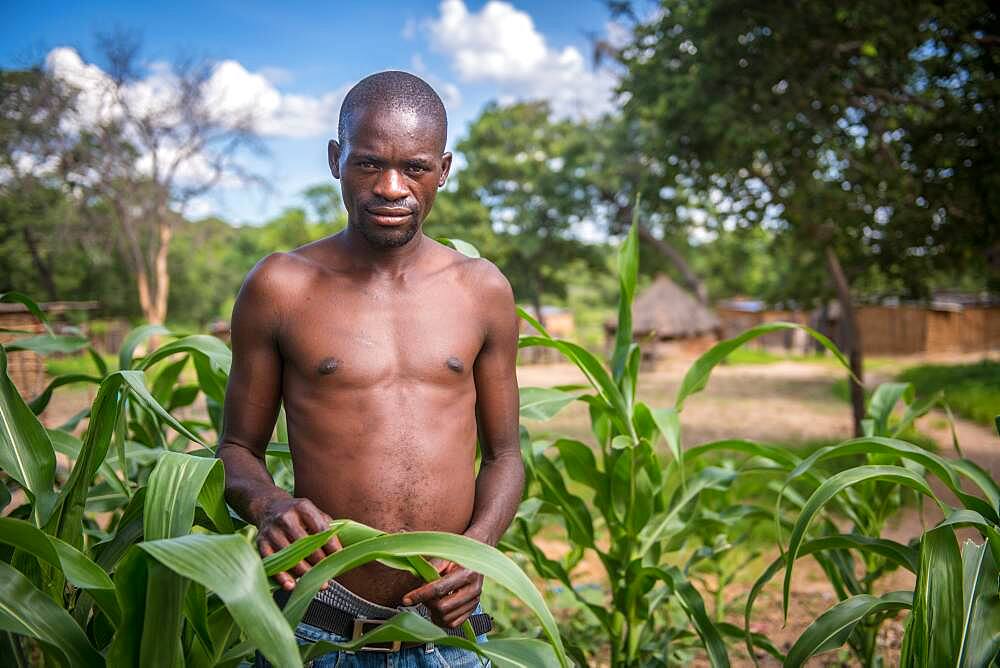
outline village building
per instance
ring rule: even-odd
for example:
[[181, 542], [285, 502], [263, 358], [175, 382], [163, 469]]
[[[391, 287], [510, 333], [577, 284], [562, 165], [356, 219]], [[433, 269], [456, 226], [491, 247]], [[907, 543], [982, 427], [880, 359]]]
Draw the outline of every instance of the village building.
[[[633, 303], [633, 339], [641, 345], [643, 360], [647, 362], [678, 356], [688, 357], [703, 353], [719, 340], [721, 322], [715, 311], [704, 304], [665, 275], [659, 274], [650, 285], [639, 293]], [[613, 345], [617, 324], [615, 320], [609, 320], [604, 324], [609, 347]]]

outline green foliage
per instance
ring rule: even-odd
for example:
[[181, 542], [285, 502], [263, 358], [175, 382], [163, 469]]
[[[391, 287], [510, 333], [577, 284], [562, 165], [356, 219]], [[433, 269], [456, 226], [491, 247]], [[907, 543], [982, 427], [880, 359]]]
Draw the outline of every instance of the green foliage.
[[780, 2], [721, 0], [698, 3], [662, 0], [655, 12], [630, 12], [633, 3], [611, 3], [633, 19], [633, 39], [617, 54], [626, 71], [621, 88], [630, 96], [624, 106], [629, 145], [650, 174], [632, 180], [650, 201], [664, 195], [673, 205], [702, 207], [709, 216], [704, 226], [713, 234], [763, 225], [781, 232], [774, 247], [785, 295], [813, 299], [830, 289], [815, 277], [826, 247], [836, 251], [851, 283], [922, 296], [942, 274], [975, 273], [980, 289], [998, 278], [988, 260], [1000, 227], [981, 223], [996, 218], [997, 97], [994, 48], [981, 36], [995, 33], [996, 14], [987, 2], [935, 3], [850, 2], [797, 5], [792, 12]]
[[[437, 556], [468, 565], [509, 590], [537, 618], [546, 640], [507, 639], [482, 647], [467, 639], [445, 636], [440, 628], [408, 612], [342, 648], [388, 639], [438, 643], [469, 649], [501, 666], [569, 666], [556, 624], [533, 584], [511, 560], [493, 548], [460, 536], [430, 532], [388, 535], [351, 522], [335, 521], [328, 532], [306, 538], [263, 560], [252, 545], [253, 527], [236, 523], [224, 501], [224, 472], [207, 443], [219, 427], [219, 412], [230, 363], [230, 350], [218, 339], [198, 335], [177, 337], [161, 326], [143, 326], [126, 336], [115, 371], [96, 354], [92, 357], [98, 375], [70, 374], [55, 377], [41, 400], [24, 401], [6, 374], [6, 350], [0, 345], [0, 467], [10, 481], [2, 487], [6, 506], [14, 498], [7, 486], [16, 484], [27, 493], [0, 523], [0, 543], [9, 546], [0, 562], [0, 589], [7, 604], [0, 606], [0, 630], [11, 636], [4, 646], [20, 653], [19, 635], [30, 639], [47, 664], [79, 666], [128, 665], [234, 665], [258, 648], [274, 665], [297, 666], [321, 652], [337, 648], [324, 643], [301, 648], [292, 632], [310, 598], [330, 577], [375, 559], [429, 580], [439, 577], [424, 557]], [[59, 429], [44, 429], [37, 417], [53, 391], [78, 382], [100, 386], [90, 409]], [[335, 534], [345, 546], [304, 576], [284, 612], [275, 605], [269, 576], [298, 562]], [[10, 349], [29, 348], [43, 353], [81, 345], [74, 335], [58, 335], [48, 333], [11, 343]], [[180, 420], [169, 411], [192, 403], [201, 394], [208, 406], [209, 421]], [[69, 456], [72, 471], [65, 480], [55, 474], [55, 451]], [[169, 340], [141, 357], [136, 353], [155, 335]], [[0, 300], [21, 301], [39, 316], [36, 305], [22, 295], [0, 293]], [[193, 365], [198, 384], [184, 385], [180, 376], [187, 365]], [[287, 455], [287, 443], [275, 443], [270, 451]], [[86, 422], [81, 441], [73, 434], [81, 420]]]
[[[751, 656], [761, 647], [790, 667], [800, 665], [813, 655], [847, 645], [860, 663], [871, 666], [878, 662], [876, 640], [881, 625], [902, 610], [910, 610], [903, 642], [903, 665], [982, 665], [996, 657], [1000, 622], [990, 593], [1000, 574], [982, 553], [1000, 554], [1000, 485], [969, 459], [949, 460], [898, 438], [937, 403], [937, 397], [917, 400], [912, 384], [886, 383], [871, 392], [862, 438], [819, 447], [804, 457], [781, 448], [734, 439], [681, 449], [679, 414], [688, 398], [704, 388], [714, 367], [753, 337], [792, 324], [771, 322], [716, 345], [693, 364], [680, 385], [673, 409], [652, 409], [635, 400], [640, 352], [629, 336], [617, 338], [610, 373], [598, 360], [570, 342], [553, 339], [529, 315], [521, 313], [541, 334], [521, 337], [521, 345], [545, 345], [561, 351], [586, 376], [594, 393], [577, 394], [565, 388], [527, 388], [521, 416], [537, 420], [551, 417], [574, 399], [588, 403], [596, 450], [574, 439], [534, 440], [522, 427], [522, 450], [529, 474], [529, 492], [503, 545], [524, 554], [541, 576], [558, 581], [595, 620], [610, 645], [612, 666], [655, 665], [685, 659], [693, 635], [668, 612], [680, 608], [712, 665], [729, 665], [725, 637], [742, 637]], [[795, 561], [808, 554], [819, 563], [839, 601], [805, 629], [786, 655], [750, 629], [754, 603], [764, 585], [784, 568], [783, 607], [788, 616]], [[713, 619], [690, 580], [707, 571], [727, 583], [747, 562], [723, 565], [726, 551], [764, 524], [772, 524], [782, 554], [757, 578], [745, 603], [744, 633], [720, 623], [726, 603], [721, 583], [713, 593], [717, 606]], [[881, 536], [887, 523], [912, 494], [935, 501], [946, 519], [907, 546]], [[585, 596], [573, 586], [572, 571], [591, 550], [605, 569], [611, 608]], [[561, 559], [551, 559], [534, 544], [548, 517], [564, 528], [571, 550]], [[621, 313], [625, 313], [635, 286], [635, 225], [621, 251]], [[875, 585], [885, 574], [902, 567], [917, 574], [915, 590], [877, 594]], [[963, 563], [954, 532], [958, 526], [975, 526], [985, 542], [972, 545]], [[945, 504], [928, 482], [933, 476], [961, 503], [958, 511]], [[975, 664], [964, 664], [969, 637], [988, 643]], [[705, 465], [710, 458], [736, 454], [748, 457], [735, 467]], [[848, 363], [828, 339], [802, 327], [847, 367]], [[673, 458], [664, 468], [654, 447], [662, 436]], [[755, 503], [764, 489], [773, 492], [774, 511]], [[757, 491], [754, 496], [729, 497], [737, 482]], [[628, 330], [628, 317], [618, 321]]]
[[578, 240], [573, 228], [587, 217], [591, 209], [584, 178], [592, 159], [591, 129], [585, 125], [552, 118], [547, 104], [538, 102], [507, 106], [489, 105], [471, 125], [466, 136], [457, 146], [466, 163], [459, 173], [456, 197], [477, 199], [487, 212], [487, 220], [496, 238], [481, 249], [502, 268], [511, 281], [517, 299], [537, 306], [546, 298], [563, 298], [574, 271], [597, 269], [601, 254]]
[[948, 365], [919, 365], [905, 370], [899, 376], [900, 380], [914, 385], [918, 394], [922, 396], [930, 396], [943, 392], [943, 399], [956, 414], [973, 420], [987, 426], [991, 424], [1000, 407], [1000, 362], [989, 360], [983, 360], [972, 364]]

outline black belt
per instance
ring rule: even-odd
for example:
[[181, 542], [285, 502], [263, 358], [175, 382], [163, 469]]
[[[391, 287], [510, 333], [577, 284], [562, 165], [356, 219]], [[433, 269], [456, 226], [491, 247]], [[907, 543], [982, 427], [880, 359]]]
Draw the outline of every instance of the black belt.
[[[373, 630], [388, 620], [384, 619], [371, 619], [355, 616], [319, 600], [312, 599], [301, 621], [329, 632], [355, 641], [366, 633]], [[425, 646], [427, 643], [420, 643], [395, 641], [362, 646], [359, 651], [393, 652], [407, 648]], [[492, 631], [494, 625], [491, 616], [481, 613], [472, 615], [468, 618], [474, 632], [478, 636]], [[277, 589], [274, 596], [279, 607], [283, 607], [290, 595], [288, 591]], [[449, 636], [464, 637], [462, 628], [439, 628]]]

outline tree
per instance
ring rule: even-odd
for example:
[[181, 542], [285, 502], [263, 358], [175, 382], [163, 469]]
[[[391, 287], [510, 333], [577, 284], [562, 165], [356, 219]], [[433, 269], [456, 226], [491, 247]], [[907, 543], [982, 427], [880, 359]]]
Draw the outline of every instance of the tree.
[[553, 119], [546, 102], [529, 102], [508, 106], [488, 105], [470, 127], [467, 136], [456, 146], [466, 164], [458, 171], [458, 190], [476, 197], [490, 212], [490, 221], [500, 243], [496, 260], [510, 279], [516, 295], [532, 304], [539, 319], [543, 318], [541, 307], [544, 296], [564, 297], [569, 269], [574, 262], [583, 262], [594, 269], [600, 265], [599, 254], [577, 239], [578, 229], [590, 213], [591, 205], [585, 177], [593, 160], [590, 130], [585, 124]]
[[[0, 210], [0, 243], [7, 244], [17, 243], [30, 259], [43, 293], [52, 301], [58, 298], [51, 254], [47, 252], [41, 235], [52, 218], [53, 212], [64, 205], [64, 199], [52, 177], [65, 148], [66, 138], [63, 131], [63, 125], [75, 102], [75, 91], [54, 78], [40, 68], [19, 70], [0, 70], [0, 195], [4, 200]], [[17, 263], [12, 252], [9, 263]], [[8, 270], [7, 277], [19, 275]]]
[[[986, 273], [986, 251], [997, 248], [997, 166], [997, 14], [984, 3], [800, 3], [793, 8], [771, 1], [740, 2], [725, 0], [693, 4], [680, 0], [664, 0], [651, 20], [635, 22], [632, 42], [618, 53], [626, 71], [621, 90], [628, 95], [625, 118], [648, 130], [642, 150], [665, 188], [677, 187], [723, 205], [723, 219], [739, 226], [769, 225], [795, 241], [785, 246], [813, 255], [813, 267], [824, 261], [845, 315], [843, 343], [850, 354], [855, 375], [861, 376], [861, 345], [852, 313], [852, 283], [876, 273], [895, 279], [912, 295], [926, 294], [931, 275], [973, 264]], [[860, 385], [851, 384], [857, 430], [864, 411]], [[806, 296], [819, 297], [821, 281], [798, 286]]]
[[122, 256], [134, 275], [143, 317], [152, 324], [165, 322], [170, 288], [169, 249], [175, 231], [190, 202], [219, 184], [224, 179], [255, 180], [240, 164], [240, 157], [248, 150], [257, 148], [253, 111], [230, 111], [218, 103], [211, 91], [212, 64], [205, 62], [185, 62], [157, 72], [153, 83], [141, 79], [139, 43], [123, 32], [99, 38], [99, 48], [106, 62], [106, 72], [88, 83], [88, 100], [95, 105], [91, 116], [79, 118], [78, 142], [66, 163], [65, 174], [86, 203], [105, 202]]

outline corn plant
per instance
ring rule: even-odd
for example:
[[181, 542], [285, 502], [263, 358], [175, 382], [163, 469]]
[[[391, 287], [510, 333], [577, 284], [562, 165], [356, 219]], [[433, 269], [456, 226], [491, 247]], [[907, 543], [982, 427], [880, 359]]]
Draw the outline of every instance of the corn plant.
[[[346, 521], [334, 521], [326, 532], [305, 538], [262, 560], [253, 545], [253, 527], [242, 525], [224, 504], [224, 469], [202, 434], [218, 426], [211, 402], [220, 405], [230, 362], [226, 345], [208, 337], [186, 336], [169, 342], [137, 360], [132, 357], [141, 340], [166, 331], [146, 327], [128, 336], [116, 372], [99, 367], [93, 379], [54, 379], [40, 397], [28, 402], [17, 392], [6, 371], [8, 351], [0, 345], [0, 469], [7, 478], [0, 490], [5, 507], [16, 504], [0, 522], [0, 627], [9, 642], [0, 644], [3, 666], [36, 663], [75, 666], [126, 666], [149, 665], [235, 666], [259, 649], [274, 665], [297, 666], [321, 652], [388, 640], [429, 642], [466, 648], [500, 666], [569, 666], [556, 625], [535, 586], [510, 559], [497, 550], [461, 536], [432, 532], [389, 535]], [[375, 559], [428, 580], [438, 577], [424, 557], [447, 558], [477, 570], [514, 595], [536, 616], [543, 639], [505, 639], [478, 646], [467, 638], [453, 637], [413, 613], [403, 613], [356, 641], [339, 645], [323, 643], [300, 647], [293, 633], [310, 600], [327, 579]], [[58, 388], [76, 382], [94, 382], [99, 386], [93, 404], [68, 425], [48, 431], [35, 416]], [[301, 579], [284, 609], [276, 607], [268, 577], [298, 562], [336, 534], [345, 548], [325, 558]], [[46, 324], [46, 334], [17, 342], [9, 348], [43, 351], [84, 345], [53, 334]], [[205, 394], [210, 417], [207, 423], [179, 420], [167, 409], [191, 402], [197, 393]], [[147, 475], [131, 476], [130, 460], [143, 450], [156, 451]], [[177, 384], [183, 366], [191, 359], [197, 372], [197, 392]], [[67, 453], [72, 462], [67, 478], [58, 479], [55, 452]], [[21, 301], [40, 318], [43, 314], [23, 295], [0, 295], [0, 299]], [[109, 524], [99, 521], [94, 508], [102, 512], [114, 508]], [[109, 486], [118, 496], [92, 504]], [[286, 443], [271, 447], [279, 459], [289, 451]], [[83, 427], [81, 439], [72, 432]]]
[[[812, 480], [807, 495], [794, 494], [797, 508], [786, 548], [755, 582], [746, 605], [745, 618], [748, 630], [753, 606], [762, 587], [784, 568], [783, 608], [787, 619], [794, 561], [808, 555], [816, 558], [840, 601], [809, 625], [789, 651], [784, 665], [798, 666], [812, 655], [847, 644], [862, 666], [881, 665], [875, 642], [881, 623], [904, 610], [910, 611], [905, 624], [901, 662], [905, 666], [986, 666], [1000, 653], [1000, 600], [997, 596], [1000, 516], [1000, 486], [987, 472], [969, 459], [946, 459], [896, 437], [938, 399], [914, 402], [912, 386], [893, 383], [880, 386], [872, 395], [865, 424], [866, 436], [823, 448], [801, 461], [790, 462], [785, 471], [785, 486], [804, 476]], [[939, 507], [943, 520], [906, 545], [881, 536], [887, 517], [899, 510], [903, 492], [915, 492], [919, 504], [926, 497]], [[883, 574], [901, 567], [916, 575], [915, 590], [878, 594], [873, 586]], [[861, 456], [864, 463], [829, 474], [817, 467], [820, 463]], [[969, 541], [960, 549], [955, 528], [974, 527], [983, 539], [982, 544]], [[960, 505], [954, 507], [927, 482], [933, 475]], [[899, 402], [905, 405], [900, 422], [891, 425], [892, 408]], [[851, 523], [850, 531], [840, 532], [831, 517], [848, 518]], [[748, 649], [753, 650], [753, 637], [747, 634]], [[827, 507], [835, 511], [823, 518]]]
[[[547, 420], [574, 400], [588, 403], [595, 448], [573, 439], [535, 440], [522, 428], [522, 448], [529, 475], [529, 493], [502, 545], [525, 555], [540, 576], [559, 581], [598, 622], [610, 647], [612, 666], [666, 665], [697, 643], [713, 666], [729, 665], [725, 638], [742, 639], [752, 657], [760, 647], [788, 666], [799, 666], [812, 655], [847, 643], [865, 665], [877, 663], [875, 637], [882, 621], [909, 609], [903, 653], [906, 666], [980, 666], [995, 660], [1000, 641], [1000, 606], [996, 594], [998, 487], [986, 472], [969, 460], [950, 461], [898, 438], [937, 399], [915, 402], [910, 387], [897, 384], [882, 385], [871, 397], [865, 437], [820, 450], [804, 459], [784, 448], [734, 438], [681, 450], [679, 415], [687, 398], [705, 387], [713, 368], [738, 347], [763, 333], [788, 328], [803, 328], [849, 370], [846, 359], [828, 339], [808, 328], [789, 323], [767, 323], [718, 344], [696, 360], [683, 379], [672, 408], [652, 408], [637, 399], [640, 352], [631, 334], [631, 306], [638, 269], [635, 222], [619, 253], [620, 294], [617, 332], [613, 354], [607, 365], [577, 344], [550, 336], [527, 312], [520, 313], [539, 333], [521, 338], [520, 345], [554, 347], [582, 371], [586, 387], [522, 388], [521, 416]], [[773, 522], [779, 535], [791, 535], [779, 558], [759, 577], [747, 599], [743, 631], [721, 621], [721, 610], [712, 618], [689, 578], [699, 562], [717, 557], [731, 545], [704, 545], [705, 527], [734, 525], [741, 520]], [[787, 616], [795, 560], [809, 554], [818, 560], [841, 601], [810, 625], [786, 655], [760, 635], [750, 632], [751, 613], [760, 589], [786, 565], [782, 603]], [[900, 510], [906, 491], [937, 502], [946, 519], [910, 546], [879, 537], [887, 519]], [[710, 508], [703, 499], [731, 487], [736, 478], [760, 481], [760, 489], [774, 493], [775, 509], [747, 503], [727, 509]], [[588, 550], [595, 553], [605, 571], [611, 605], [591, 600], [573, 587], [571, 574]], [[549, 558], [536, 545], [537, 532], [553, 519], [564, 527], [571, 549], [560, 559]], [[872, 584], [892, 568], [908, 568], [918, 576], [915, 591], [875, 595]], [[943, 502], [926, 483], [927, 475], [935, 475], [962, 503], [957, 511]], [[953, 531], [958, 526], [976, 527], [985, 542], [967, 544], [961, 554]], [[830, 475], [818, 465], [847, 456], [865, 458], [865, 463]], [[703, 465], [704, 459], [721, 453], [746, 457], [736, 469]], [[683, 610], [694, 633], [672, 622], [673, 607]], [[892, 410], [901, 399], [905, 405], [902, 419], [890, 425]], [[668, 466], [661, 463], [656, 447], [662, 440], [671, 456]], [[852, 551], [861, 555], [864, 574], [858, 577]], [[840, 532], [836, 519], [852, 522], [851, 531]], [[977, 495], [963, 491], [962, 478], [976, 488]], [[685, 548], [701, 535], [702, 546]]]

